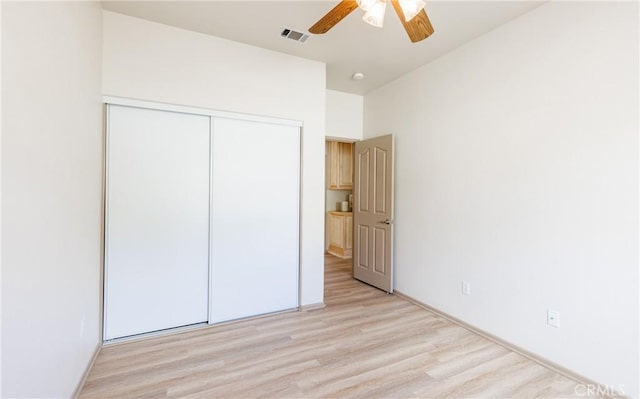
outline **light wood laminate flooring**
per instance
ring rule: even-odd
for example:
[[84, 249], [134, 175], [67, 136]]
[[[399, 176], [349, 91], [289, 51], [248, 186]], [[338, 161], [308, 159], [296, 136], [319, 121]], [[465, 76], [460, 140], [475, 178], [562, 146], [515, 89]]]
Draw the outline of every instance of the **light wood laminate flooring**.
[[575, 382], [424, 309], [352, 279], [350, 261], [327, 256], [325, 272], [325, 309], [287, 313], [103, 347], [80, 394], [80, 398], [354, 398], [557, 398], [578, 397], [574, 391]]

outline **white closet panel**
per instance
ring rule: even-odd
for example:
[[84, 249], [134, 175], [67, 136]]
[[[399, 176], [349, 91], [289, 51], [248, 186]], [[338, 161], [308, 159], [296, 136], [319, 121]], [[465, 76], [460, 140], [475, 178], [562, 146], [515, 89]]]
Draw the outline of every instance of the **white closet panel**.
[[219, 322], [298, 307], [299, 221], [299, 176], [300, 132], [299, 127], [221, 118], [213, 118], [212, 160], [213, 164], [212, 183], [213, 191], [212, 200], [211, 241], [212, 251], [210, 305], [210, 323]]
[[206, 116], [110, 105], [108, 109], [107, 150], [107, 192], [105, 282], [105, 339], [109, 339], [208, 321], [208, 261], [209, 251], [210, 117]]

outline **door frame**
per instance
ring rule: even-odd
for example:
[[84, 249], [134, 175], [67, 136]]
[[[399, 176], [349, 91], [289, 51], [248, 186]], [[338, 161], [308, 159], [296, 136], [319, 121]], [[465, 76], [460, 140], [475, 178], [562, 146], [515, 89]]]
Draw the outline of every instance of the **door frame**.
[[[348, 138], [333, 136], [325, 136], [324, 144], [325, 152], [325, 162], [323, 188], [324, 186], [324, 198], [323, 202], [324, 206], [324, 238], [323, 243], [324, 247], [323, 254], [327, 254], [328, 244], [328, 216], [327, 203], [328, 179], [328, 161], [327, 142], [335, 142], [350, 143], [354, 144], [362, 140], [352, 138]], [[352, 164], [352, 169], [354, 172], [355, 162], [355, 157]], [[336, 191], [341, 191], [339, 190], [333, 190]]]

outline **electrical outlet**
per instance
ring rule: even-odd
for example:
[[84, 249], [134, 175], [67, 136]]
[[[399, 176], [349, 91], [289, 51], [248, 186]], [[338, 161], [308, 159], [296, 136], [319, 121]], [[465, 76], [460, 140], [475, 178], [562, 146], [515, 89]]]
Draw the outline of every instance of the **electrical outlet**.
[[547, 324], [552, 327], [557, 328], [561, 327], [560, 326], [560, 315], [559, 311], [550, 309], [547, 309]]
[[462, 283], [462, 294], [466, 296], [470, 296], [471, 294], [471, 290], [470, 283], [466, 281], [463, 280]]

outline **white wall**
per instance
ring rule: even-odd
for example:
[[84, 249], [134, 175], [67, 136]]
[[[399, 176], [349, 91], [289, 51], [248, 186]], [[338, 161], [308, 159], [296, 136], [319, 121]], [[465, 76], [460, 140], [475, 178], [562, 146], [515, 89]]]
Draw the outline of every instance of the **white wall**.
[[323, 230], [325, 95], [325, 64], [164, 25], [105, 11], [103, 23], [103, 93], [109, 95], [291, 119], [303, 121], [302, 167], [301, 282], [301, 305], [307, 305], [323, 302]]
[[99, 3], [49, 3], [3, 2], [2, 13], [2, 210], [2, 397], [71, 397], [100, 341], [100, 294], [102, 135], [101, 80], [101, 13]]
[[[631, 396], [638, 397], [638, 297], [638, 3], [555, 2], [546, 4], [365, 96], [365, 137], [394, 132], [397, 137], [395, 262], [397, 290], [598, 382], [616, 386]], [[546, 325], [546, 308], [561, 311], [561, 326], [557, 330]], [[463, 297], [460, 291], [463, 278], [472, 284], [472, 297]]]
[[347, 142], [361, 140], [363, 132], [363, 96], [331, 90], [326, 90], [326, 128], [325, 132], [327, 137], [340, 138]]
[[[0, 398], [2, 395], [2, 319], [1, 315], [2, 303], [2, 230], [0, 227]], [[2, 154], [2, 97], [0, 94], [0, 226], [2, 226], [2, 180], [1, 176]], [[0, 2], [0, 47], [1, 49], [2, 37], [2, 6], [3, 2]], [[0, 93], [2, 93], [2, 51], [0, 51]]]

